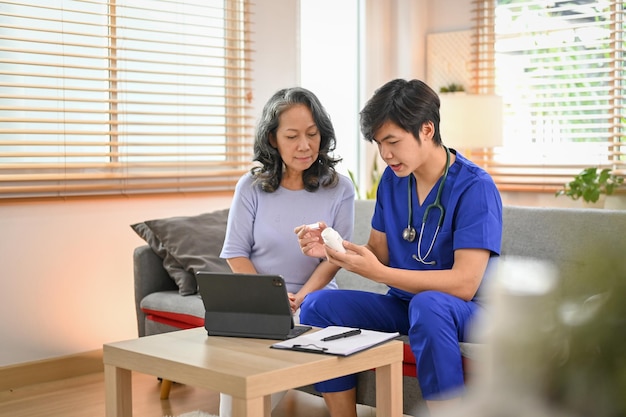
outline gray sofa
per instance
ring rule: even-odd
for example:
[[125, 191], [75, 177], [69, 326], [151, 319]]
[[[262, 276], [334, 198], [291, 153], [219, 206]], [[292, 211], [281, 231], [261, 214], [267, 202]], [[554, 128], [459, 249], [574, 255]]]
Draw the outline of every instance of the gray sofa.
[[[557, 268], [563, 278], [585, 265], [585, 256], [580, 256], [582, 248], [592, 242], [602, 241], [609, 244], [623, 246], [626, 239], [626, 211], [615, 210], [540, 208], [505, 206], [503, 211], [504, 225], [502, 256], [526, 257], [551, 261]], [[204, 308], [197, 295], [180, 295], [180, 288], [164, 268], [164, 253], [157, 254], [163, 247], [158, 247], [143, 235], [150, 244], [137, 247], [134, 252], [134, 272], [135, 298], [139, 336], [155, 334], [199, 326], [203, 324]], [[424, 404], [415, 376], [407, 376], [415, 366], [410, 363], [406, 363], [403, 394], [403, 409], [405, 414], [416, 415]], [[367, 241], [374, 204], [374, 200], [358, 200], [356, 204], [354, 242], [362, 244]], [[375, 406], [375, 381], [373, 371], [360, 373], [357, 391], [357, 399], [360, 404]], [[336, 277], [339, 287], [384, 292], [385, 287], [341, 270]], [[218, 243], [212, 246], [214, 251], [222, 246], [226, 212], [222, 212], [217, 228], [223, 230], [211, 238]], [[465, 357], [472, 356], [472, 345], [462, 345], [462, 351]], [[213, 253], [212, 264], [219, 268], [228, 268], [223, 264], [216, 264]], [[411, 354], [405, 350], [405, 362], [409, 362]], [[314, 393], [312, 387], [302, 387], [301, 390]]]

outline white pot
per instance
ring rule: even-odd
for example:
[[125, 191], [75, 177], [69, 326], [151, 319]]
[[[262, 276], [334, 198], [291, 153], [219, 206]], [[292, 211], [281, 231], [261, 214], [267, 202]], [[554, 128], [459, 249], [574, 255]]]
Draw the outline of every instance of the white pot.
[[584, 208], [589, 208], [600, 209], [605, 208], [606, 195], [602, 194], [601, 194], [596, 202], [589, 202], [582, 200], [583, 209]]
[[604, 206], [605, 209], [620, 210], [626, 210], [626, 194], [621, 194], [617, 195], [613, 194], [613, 195], [606, 196]]

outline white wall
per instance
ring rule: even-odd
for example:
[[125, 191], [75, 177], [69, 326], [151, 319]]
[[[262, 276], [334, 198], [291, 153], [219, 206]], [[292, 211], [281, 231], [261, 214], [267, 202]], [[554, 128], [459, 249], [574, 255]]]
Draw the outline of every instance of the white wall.
[[[142, 243], [128, 225], [143, 220], [179, 215], [191, 215], [228, 207], [231, 200], [230, 196], [211, 197], [189, 195], [169, 197], [137, 197], [65, 201], [0, 203], [0, 295], [0, 366], [14, 364], [99, 349], [103, 343], [137, 337], [133, 297], [132, 250]], [[458, 30], [470, 28], [470, 0], [398, 0], [386, 3], [379, 0], [364, 0], [369, 6], [380, 8], [371, 18], [390, 30], [371, 29], [367, 60], [371, 63], [367, 85], [369, 97], [373, 89], [392, 77], [423, 77], [425, 65], [424, 41], [427, 32]], [[298, 84], [298, 19], [297, 0], [273, 0], [258, 3], [254, 8], [256, 24], [253, 29], [255, 34], [254, 113], [258, 115], [264, 102], [279, 88]], [[507, 195], [504, 200], [517, 204], [542, 205], [573, 205], [566, 199], [556, 199], [551, 195]]]
[[253, 30], [254, 36], [253, 48], [256, 52], [253, 56], [254, 73], [252, 75], [254, 79], [254, 114], [259, 116], [265, 103], [278, 89], [299, 85], [298, 38], [299, 16], [297, 0], [271, 0], [254, 2], [253, 10], [255, 23]]
[[[358, 112], [361, 104], [359, 95], [360, 75], [358, 71], [359, 57], [359, 39], [358, 30], [359, 0], [300, 0], [301, 24], [299, 30], [300, 48], [299, 52], [300, 68], [300, 82], [302, 86], [314, 92], [331, 116], [336, 136], [336, 149], [334, 154], [343, 159], [335, 168], [344, 175], [348, 175], [348, 171], [354, 173], [358, 172], [359, 147], [362, 143], [358, 129]], [[320, 24], [323, 20], [324, 28], [320, 31]], [[337, 91], [343, 92], [338, 96]]]
[[[179, 215], [191, 215], [229, 207], [231, 196], [212, 197], [188, 195], [171, 197], [139, 197], [40, 202], [0, 202], [0, 295], [0, 366], [15, 364], [100, 349], [104, 343], [137, 337], [134, 307], [132, 253], [134, 248], [143, 242], [128, 225], [143, 220]], [[254, 114], [259, 115], [264, 102], [279, 88], [298, 84], [297, 39], [298, 17], [296, 0], [273, 0], [269, 2], [258, 2], [253, 11], [256, 19], [255, 31]]]
[[133, 338], [137, 336], [133, 297], [132, 250], [143, 242], [128, 225], [139, 221], [176, 215], [191, 215], [230, 206], [230, 195], [219, 198], [192, 197], [158, 198], [139, 197], [91, 200], [4, 204], [0, 205], [0, 263], [3, 267], [0, 288], [2, 299], [0, 306], [0, 366], [98, 349], [106, 342]]

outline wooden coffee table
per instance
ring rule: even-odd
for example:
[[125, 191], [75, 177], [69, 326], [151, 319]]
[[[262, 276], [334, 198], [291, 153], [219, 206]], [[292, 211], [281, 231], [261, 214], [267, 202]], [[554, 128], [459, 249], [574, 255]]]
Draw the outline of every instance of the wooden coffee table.
[[276, 342], [271, 340], [208, 336], [204, 328], [196, 328], [103, 345], [103, 353], [107, 417], [130, 417], [132, 413], [131, 371], [153, 375], [186, 384], [228, 394], [233, 397], [233, 416], [270, 417], [270, 394], [361, 371], [376, 368], [376, 416], [402, 417], [402, 342], [391, 341], [356, 354], [346, 357], [272, 349], [268, 346]]

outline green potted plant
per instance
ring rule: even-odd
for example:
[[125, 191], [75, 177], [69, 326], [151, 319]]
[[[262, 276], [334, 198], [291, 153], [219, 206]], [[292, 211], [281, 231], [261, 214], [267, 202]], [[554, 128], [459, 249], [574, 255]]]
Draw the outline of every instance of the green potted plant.
[[375, 154], [370, 174], [371, 184], [370, 188], [365, 190], [365, 196], [363, 197], [361, 196], [360, 189], [356, 180], [355, 175], [350, 169], [348, 171], [349, 176], [353, 183], [355, 187], [355, 191], [358, 199], [364, 198], [367, 199], [375, 199], [377, 190], [382, 172], [379, 171], [378, 166], [377, 157]]
[[466, 91], [465, 90], [462, 84], [451, 83], [446, 86], [441, 86], [439, 92], [442, 93], [447, 93], [462, 92]]
[[563, 195], [567, 196], [575, 200], [581, 198], [588, 203], [596, 203], [602, 194], [607, 195], [611, 195], [623, 182], [625, 178], [612, 173], [609, 168], [605, 168], [599, 171], [597, 167], [590, 167], [584, 169], [569, 182], [564, 184], [563, 188], [556, 192], [557, 197]]

